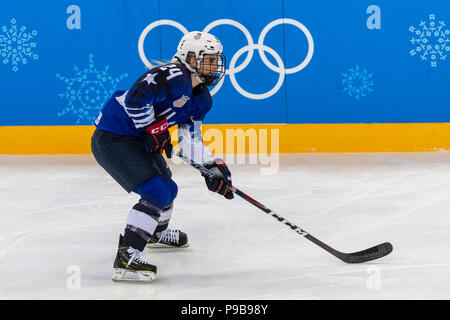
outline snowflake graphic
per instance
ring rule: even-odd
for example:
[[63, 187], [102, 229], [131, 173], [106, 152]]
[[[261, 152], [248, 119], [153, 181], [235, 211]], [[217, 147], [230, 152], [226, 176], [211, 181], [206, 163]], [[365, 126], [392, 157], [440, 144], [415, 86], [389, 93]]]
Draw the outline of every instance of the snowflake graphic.
[[369, 92], [373, 92], [373, 80], [372, 82], [373, 73], [368, 73], [367, 69], [361, 69], [357, 64], [354, 68], [350, 68], [347, 72], [342, 74], [344, 78], [343, 78], [342, 82], [344, 86], [343, 92], [347, 92], [348, 95], [354, 97], [358, 100], [362, 97], [366, 96]]
[[33, 50], [36, 46], [36, 42], [32, 42], [33, 38], [37, 36], [37, 31], [26, 32], [26, 27], [21, 25], [20, 30], [16, 24], [16, 20], [12, 18], [10, 27], [3, 26], [0, 35], [0, 53], [3, 64], [11, 64], [13, 71], [18, 72], [20, 62], [24, 65], [28, 63], [29, 59], [38, 60], [38, 54], [34, 53]]
[[128, 76], [126, 73], [116, 78], [108, 75], [109, 65], [101, 71], [95, 68], [93, 55], [89, 53], [89, 65], [87, 69], [80, 70], [75, 64], [73, 67], [75, 74], [70, 78], [62, 76], [59, 73], [55, 76], [66, 83], [66, 92], [58, 95], [68, 101], [68, 106], [56, 114], [59, 118], [69, 113], [71, 113], [77, 117], [76, 125], [83, 124], [92, 124], [107, 100], [113, 94], [118, 83]]
[[435, 14], [429, 14], [429, 21], [421, 21], [419, 27], [410, 26], [409, 31], [415, 35], [410, 40], [414, 48], [410, 52], [410, 56], [419, 55], [422, 61], [430, 61], [432, 67], [437, 67], [437, 62], [440, 60], [446, 60], [447, 56], [445, 53], [450, 51], [450, 30], [446, 26], [445, 21], [436, 21]]

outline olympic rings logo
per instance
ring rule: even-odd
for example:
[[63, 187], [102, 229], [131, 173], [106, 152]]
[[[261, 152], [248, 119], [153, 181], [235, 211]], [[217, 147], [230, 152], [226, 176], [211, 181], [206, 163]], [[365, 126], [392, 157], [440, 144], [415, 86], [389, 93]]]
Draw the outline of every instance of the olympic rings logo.
[[[314, 42], [310, 32], [304, 25], [297, 21], [292, 19], [278, 19], [271, 22], [264, 27], [259, 37], [258, 42], [255, 44], [249, 31], [240, 23], [234, 20], [228, 19], [219, 19], [207, 25], [202, 32], [208, 32], [215, 27], [222, 25], [230, 25], [236, 27], [243, 33], [247, 40], [248, 44], [237, 51], [232, 57], [226, 73], [230, 78], [232, 84], [237, 91], [242, 95], [248, 98], [257, 100], [269, 98], [279, 90], [284, 82], [285, 74], [290, 74], [298, 72], [306, 67], [311, 60], [314, 52]], [[265, 37], [272, 28], [281, 24], [289, 24], [295, 26], [305, 34], [308, 42], [308, 51], [305, 59], [298, 65], [292, 68], [285, 68], [283, 61], [277, 52], [264, 44]], [[238, 83], [235, 75], [248, 66], [253, 56], [255, 48], [256, 49], [265, 65], [270, 69], [279, 74], [278, 80], [275, 86], [270, 90], [264, 93], [257, 94], [248, 92], [241, 87]], [[172, 20], [159, 20], [149, 24], [143, 31], [140, 36], [138, 43], [138, 47], [139, 55], [143, 63], [150, 66], [153, 66], [147, 59], [144, 52], [144, 42], [147, 35], [151, 30], [159, 26], [164, 25], [172, 26], [178, 29], [184, 34], [189, 32], [184, 26], [177, 22]], [[223, 84], [225, 77], [223, 77], [219, 83], [211, 90], [211, 96], [218, 92]], [[248, 51], [248, 55], [240, 65], [236, 67], [236, 63], [240, 56]], [[268, 52], [275, 60], [278, 66], [273, 65], [267, 58], [265, 52]]]

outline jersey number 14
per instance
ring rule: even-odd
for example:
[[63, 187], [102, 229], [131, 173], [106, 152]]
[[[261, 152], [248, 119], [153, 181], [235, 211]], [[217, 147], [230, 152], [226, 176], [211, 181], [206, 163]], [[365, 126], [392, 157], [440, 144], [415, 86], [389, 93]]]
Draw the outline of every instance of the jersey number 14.
[[174, 64], [170, 64], [163, 67], [161, 67], [159, 68], [163, 71], [167, 71], [165, 70], [169, 69], [169, 76], [165, 79], [168, 80], [169, 80], [176, 77], [180, 75], [182, 75], [182, 71]]

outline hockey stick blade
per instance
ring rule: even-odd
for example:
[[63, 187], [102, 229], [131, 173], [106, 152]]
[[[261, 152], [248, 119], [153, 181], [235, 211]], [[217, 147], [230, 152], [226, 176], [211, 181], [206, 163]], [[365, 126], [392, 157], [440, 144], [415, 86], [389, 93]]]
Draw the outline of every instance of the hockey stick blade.
[[393, 247], [391, 243], [387, 242], [375, 246], [358, 252], [350, 253], [346, 253], [336, 252], [335, 255], [337, 257], [341, 260], [345, 262], [350, 264], [357, 263], [362, 263], [373, 260], [381, 258], [389, 254], [393, 251]]

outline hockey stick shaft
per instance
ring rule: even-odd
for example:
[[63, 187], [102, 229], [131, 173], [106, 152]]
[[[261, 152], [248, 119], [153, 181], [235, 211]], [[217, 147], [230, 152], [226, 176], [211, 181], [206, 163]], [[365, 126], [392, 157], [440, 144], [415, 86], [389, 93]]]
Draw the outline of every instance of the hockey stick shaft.
[[[235, 187], [231, 186], [231, 191], [269, 215], [270, 215], [280, 222], [284, 224], [294, 231], [299, 234], [346, 263], [359, 263], [376, 259], [384, 256], [388, 254], [392, 251], [392, 245], [389, 243], [385, 243], [359, 252], [347, 254], [338, 251], [334, 249], [302, 229], [265, 206]], [[201, 172], [202, 174], [211, 179], [218, 178], [215, 174], [206, 168], [181, 154], [177, 151], [176, 155]]]

